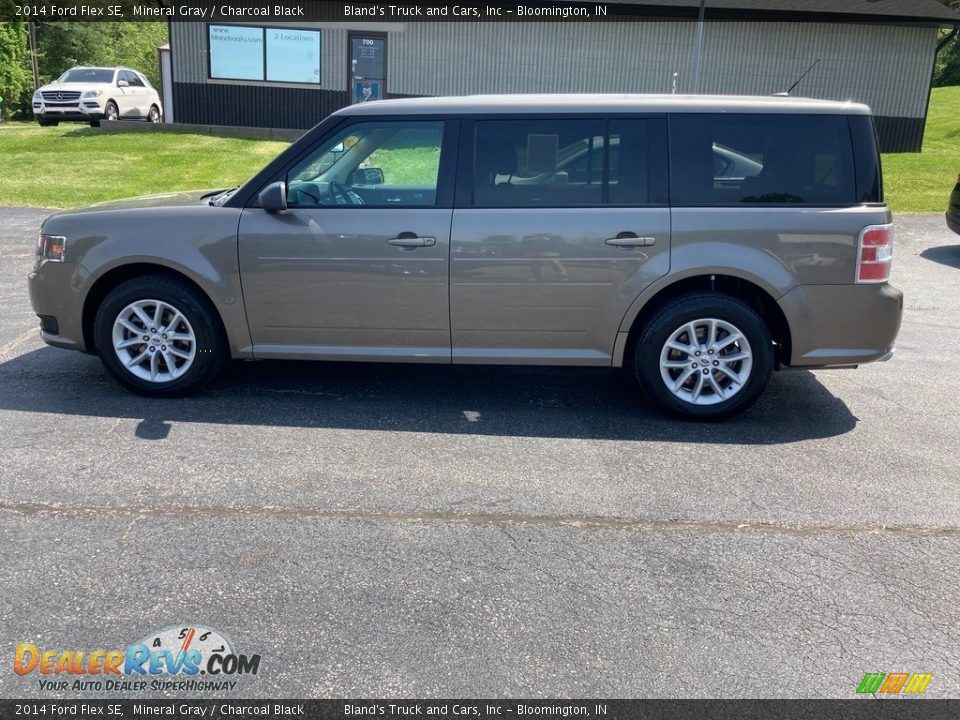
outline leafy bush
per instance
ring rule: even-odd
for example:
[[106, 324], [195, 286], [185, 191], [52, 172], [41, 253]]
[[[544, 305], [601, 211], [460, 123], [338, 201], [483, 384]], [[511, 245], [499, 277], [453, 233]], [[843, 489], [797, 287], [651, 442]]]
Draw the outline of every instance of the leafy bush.
[[28, 102], [33, 89], [32, 80], [32, 73], [29, 67], [26, 24], [22, 22], [0, 22], [0, 117], [9, 118], [22, 108], [25, 96]]

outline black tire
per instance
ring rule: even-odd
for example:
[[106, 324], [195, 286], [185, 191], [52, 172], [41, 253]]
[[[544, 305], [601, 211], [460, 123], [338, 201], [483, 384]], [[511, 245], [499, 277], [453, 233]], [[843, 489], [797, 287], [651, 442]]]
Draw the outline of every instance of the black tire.
[[119, 120], [120, 116], [118, 107], [114, 101], [111, 100], [106, 103], [104, 110], [103, 119], [110, 121], [114, 121]]
[[[131, 279], [119, 285], [108, 294], [98, 308], [94, 325], [94, 337], [97, 350], [106, 368], [122, 385], [140, 394], [153, 397], [171, 397], [187, 395], [198, 391], [216, 375], [227, 357], [226, 339], [219, 316], [208, 299], [188, 284], [178, 279], [160, 275], [151, 275]], [[195, 336], [195, 350], [191, 365], [178, 377], [160, 382], [154, 382], [137, 376], [123, 364], [114, 348], [113, 334], [115, 322], [123, 310], [133, 303], [146, 300], [154, 300], [169, 304], [185, 317]]]
[[147, 121], [151, 123], [160, 123], [162, 118], [160, 112], [159, 108], [155, 105], [151, 105], [151, 106], [148, 112]]
[[54, 120], [38, 119], [39, 126], [44, 127], [49, 127], [58, 126], [59, 122]]
[[93, 120], [89, 121], [89, 126], [92, 127], [100, 127], [101, 123], [99, 119], [95, 120]]
[[[730, 296], [713, 293], [698, 293], [680, 297], [659, 308], [641, 329], [634, 350], [634, 375], [647, 396], [660, 408], [675, 416], [704, 421], [720, 421], [738, 415], [753, 405], [768, 383], [773, 368], [774, 356], [772, 340], [769, 330], [759, 315], [745, 303]], [[734, 326], [746, 339], [752, 355], [752, 365], [745, 383], [727, 399], [704, 405], [694, 404], [690, 399], [692, 393], [685, 399], [679, 397], [668, 388], [661, 373], [660, 360], [668, 339], [685, 325], [703, 319], [716, 319]], [[688, 382], [691, 386], [697, 382], [697, 372], [716, 379], [726, 392], [733, 386], [729, 377], [712, 370], [704, 372], [702, 368], [692, 374]], [[676, 353], [677, 362], [700, 362], [709, 361], [706, 352], [700, 359], [691, 354]], [[719, 351], [728, 354], [737, 353], [735, 345]], [[704, 388], [708, 398], [720, 395], [709, 388]], [[687, 370], [665, 370], [676, 375], [676, 379]]]

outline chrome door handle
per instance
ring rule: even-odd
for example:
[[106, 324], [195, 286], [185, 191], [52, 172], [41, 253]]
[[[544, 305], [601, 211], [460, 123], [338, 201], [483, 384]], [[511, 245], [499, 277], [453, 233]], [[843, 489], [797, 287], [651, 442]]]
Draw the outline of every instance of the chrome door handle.
[[436, 245], [436, 239], [431, 237], [418, 237], [412, 234], [403, 233], [400, 237], [392, 238], [387, 241], [390, 245], [407, 249], [412, 249], [422, 247], [432, 247]]
[[635, 247], [647, 247], [655, 245], [656, 241], [655, 237], [641, 237], [634, 236], [630, 237], [621, 237], [609, 238], [604, 242], [608, 245], [619, 247], [623, 249], [627, 249]]

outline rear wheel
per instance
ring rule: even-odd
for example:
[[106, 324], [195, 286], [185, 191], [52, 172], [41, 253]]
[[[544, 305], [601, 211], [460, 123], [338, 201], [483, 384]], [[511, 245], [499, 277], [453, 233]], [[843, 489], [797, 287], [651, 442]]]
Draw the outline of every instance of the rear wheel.
[[124, 282], [108, 294], [98, 309], [94, 327], [96, 346], [105, 367], [124, 386], [141, 394], [158, 397], [184, 395], [197, 391], [218, 372], [226, 356], [226, 346], [219, 318], [208, 300], [187, 283], [163, 276], [146, 276]]
[[703, 293], [681, 297], [662, 308], [643, 327], [637, 342], [634, 359], [636, 377], [648, 397], [663, 409], [675, 415], [700, 420], [723, 420], [743, 412], [755, 402], [767, 384], [773, 368], [773, 348], [770, 333], [762, 319], [752, 308], [737, 299], [724, 295]]

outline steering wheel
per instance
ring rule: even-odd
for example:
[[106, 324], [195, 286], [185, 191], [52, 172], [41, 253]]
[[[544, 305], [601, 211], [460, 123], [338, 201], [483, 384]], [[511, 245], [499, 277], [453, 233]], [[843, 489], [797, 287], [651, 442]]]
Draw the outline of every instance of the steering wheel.
[[358, 195], [345, 187], [339, 183], [331, 181], [328, 185], [328, 192], [333, 204], [342, 205], [364, 205], [363, 199]]

